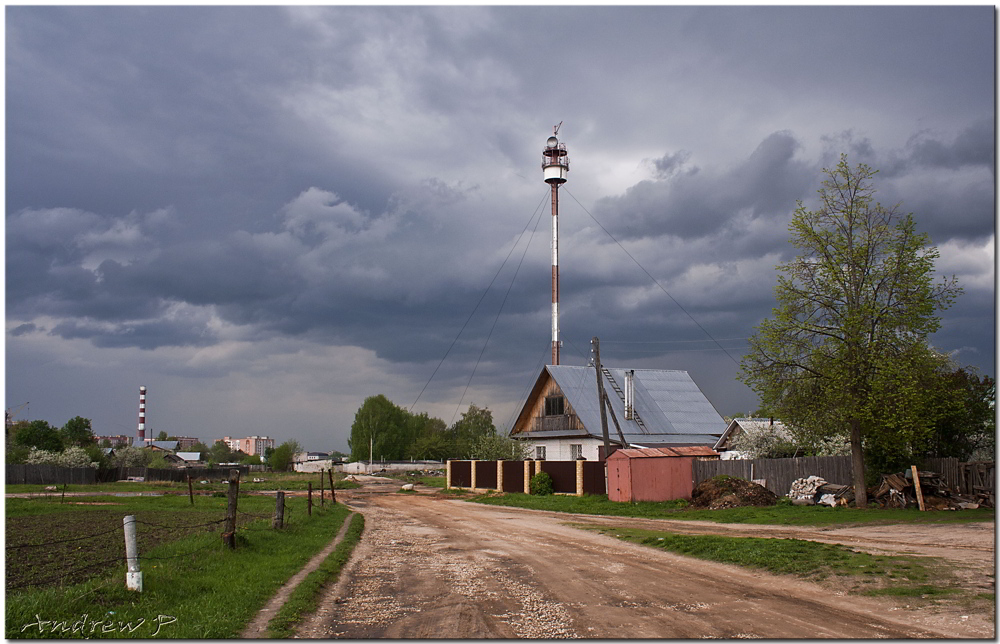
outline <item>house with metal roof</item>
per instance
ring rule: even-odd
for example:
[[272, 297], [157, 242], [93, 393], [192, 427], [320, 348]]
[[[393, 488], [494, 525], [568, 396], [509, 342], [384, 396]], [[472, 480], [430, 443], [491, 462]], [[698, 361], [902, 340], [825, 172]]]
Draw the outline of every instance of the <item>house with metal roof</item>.
[[[607, 416], [609, 441], [612, 446], [623, 448], [694, 446], [714, 446], [726, 428], [726, 422], [686, 371], [642, 369], [633, 370], [602, 368], [601, 376], [610, 406]], [[534, 450], [533, 457], [542, 460], [573, 460], [583, 457], [589, 460], [599, 460], [603, 454], [603, 432], [598, 401], [597, 374], [594, 366], [547, 365], [543, 368], [525, 402], [510, 433], [511, 438], [532, 442]]]
[[794, 440], [791, 434], [782, 421], [771, 418], [735, 418], [730, 422], [725, 431], [713, 446], [714, 450], [720, 453], [723, 460], [738, 459], [746, 457], [743, 453], [733, 449], [733, 439], [742, 434], [750, 436], [766, 433], [770, 433], [783, 440], [790, 442]]

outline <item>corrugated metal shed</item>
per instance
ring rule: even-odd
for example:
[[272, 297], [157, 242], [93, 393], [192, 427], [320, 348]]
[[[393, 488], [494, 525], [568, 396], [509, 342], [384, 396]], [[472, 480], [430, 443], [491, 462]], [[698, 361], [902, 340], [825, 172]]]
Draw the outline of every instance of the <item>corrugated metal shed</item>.
[[[639, 369], [634, 370], [635, 408], [642, 423], [625, 419], [625, 403], [614, 388], [623, 389], [625, 381], [625, 369], [608, 369], [614, 382], [602, 373], [605, 389], [627, 442], [633, 444], [674, 445], [678, 444], [713, 445], [726, 427], [725, 421], [686, 371]], [[548, 365], [539, 377], [539, 383], [543, 380], [547, 372], [555, 381], [591, 436], [601, 437], [600, 409], [597, 398], [596, 372], [593, 366]], [[520, 432], [524, 438], [543, 438], [543, 432]], [[609, 435], [617, 442], [617, 433], [609, 416]]]
[[693, 473], [693, 461], [699, 458], [718, 457], [717, 453], [710, 448], [702, 446], [687, 446], [683, 447], [643, 449], [621, 449], [610, 455], [607, 460], [608, 492], [609, 500], [619, 502], [648, 501], [662, 501], [678, 499], [690, 499], [694, 488]]

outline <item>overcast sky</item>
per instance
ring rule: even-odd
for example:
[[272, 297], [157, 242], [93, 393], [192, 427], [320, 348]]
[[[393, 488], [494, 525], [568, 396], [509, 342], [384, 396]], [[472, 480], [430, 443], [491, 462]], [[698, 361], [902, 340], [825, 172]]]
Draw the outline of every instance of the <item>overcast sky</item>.
[[354, 414], [367, 396], [383, 394], [400, 406], [454, 422], [470, 403], [491, 408], [498, 426], [505, 429], [550, 353], [549, 191], [540, 174], [541, 150], [558, 122], [572, 162], [561, 196], [560, 237], [562, 364], [587, 364], [592, 336], [600, 337], [602, 362], [616, 368], [686, 369], [723, 416], [755, 409], [755, 395], [735, 379], [746, 339], [774, 305], [775, 265], [794, 256], [786, 227], [798, 200], [813, 205], [824, 167], [834, 167], [841, 153], [878, 169], [878, 200], [902, 205], [942, 253], [936, 267], [966, 288], [931, 341], [963, 363], [995, 376], [995, 16], [993, 7], [227, 7], [6, 7], [6, 407], [30, 403], [21, 416], [61, 425], [76, 414], [92, 419], [97, 434], [136, 434], [139, 385], [148, 386], [147, 431], [216, 439], [255, 434], [297, 440], [308, 450], [345, 450]]

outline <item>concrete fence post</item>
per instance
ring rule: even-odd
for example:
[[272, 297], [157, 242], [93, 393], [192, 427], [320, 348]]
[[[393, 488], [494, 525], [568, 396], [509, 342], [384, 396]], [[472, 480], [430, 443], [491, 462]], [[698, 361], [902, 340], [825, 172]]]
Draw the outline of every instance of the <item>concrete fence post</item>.
[[140, 570], [137, 540], [136, 523], [136, 519], [132, 514], [123, 518], [126, 552], [127, 571], [126, 576], [126, 585], [127, 589], [142, 592], [142, 574]]

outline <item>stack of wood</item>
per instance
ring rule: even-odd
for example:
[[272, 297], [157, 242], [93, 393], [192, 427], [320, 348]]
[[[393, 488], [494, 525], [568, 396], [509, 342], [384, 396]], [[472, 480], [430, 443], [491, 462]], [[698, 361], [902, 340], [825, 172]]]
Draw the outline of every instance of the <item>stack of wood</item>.
[[853, 487], [829, 483], [821, 477], [815, 475], [793, 481], [788, 495], [792, 502], [799, 505], [807, 505], [822, 504], [832, 506], [845, 506], [854, 499]]
[[[943, 476], [936, 472], [918, 470], [920, 489], [926, 508], [954, 510], [961, 509], [974, 509], [981, 506], [992, 507], [989, 494], [961, 495], [949, 488]], [[901, 508], [917, 506], [918, 502], [916, 488], [914, 484], [912, 470], [907, 470], [903, 472], [881, 475], [881, 483], [874, 492], [874, 498], [882, 507]]]

